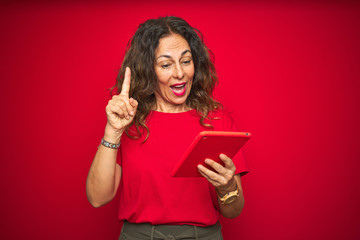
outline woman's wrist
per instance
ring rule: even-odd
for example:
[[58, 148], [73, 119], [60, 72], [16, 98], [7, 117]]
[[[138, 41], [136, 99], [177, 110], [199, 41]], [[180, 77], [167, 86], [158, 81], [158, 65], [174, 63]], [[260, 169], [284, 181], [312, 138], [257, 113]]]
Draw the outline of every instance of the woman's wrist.
[[218, 194], [222, 197], [228, 193], [234, 191], [238, 188], [235, 178], [233, 178], [233, 180], [231, 184], [229, 184], [229, 187], [225, 188], [217, 188], [216, 190]]
[[120, 142], [120, 140], [122, 135], [124, 131], [124, 129], [120, 130], [113, 129], [108, 123], [105, 128], [105, 130], [103, 139], [108, 142], [115, 144], [121, 143]]

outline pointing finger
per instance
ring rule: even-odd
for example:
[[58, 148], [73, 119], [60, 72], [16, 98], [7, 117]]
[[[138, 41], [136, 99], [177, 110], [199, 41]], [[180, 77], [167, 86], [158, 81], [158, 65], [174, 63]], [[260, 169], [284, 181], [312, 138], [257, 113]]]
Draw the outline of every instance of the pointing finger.
[[128, 96], [129, 94], [130, 85], [131, 79], [131, 72], [129, 67], [126, 67], [125, 74], [122, 86], [121, 93], [119, 94], [124, 95]]

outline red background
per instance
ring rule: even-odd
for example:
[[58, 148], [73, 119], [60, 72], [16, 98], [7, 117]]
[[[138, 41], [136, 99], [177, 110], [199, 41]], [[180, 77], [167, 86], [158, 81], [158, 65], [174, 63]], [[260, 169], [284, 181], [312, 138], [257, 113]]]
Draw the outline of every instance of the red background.
[[140, 23], [147, 19], [168, 15], [175, 15], [185, 18], [189, 23], [203, 32], [206, 44], [214, 52], [220, 81], [215, 93], [216, 98], [233, 111], [237, 124], [241, 130], [252, 132], [253, 137], [244, 149], [251, 172], [242, 179], [246, 202], [242, 215], [235, 220], [222, 220], [224, 239], [360, 239], [359, 221], [360, 211], [359, 170], [360, 164], [359, 133], [360, 47], [360, 5], [352, 2], [331, 1], [279, 2], [268, 3], [261, 1], [236, 3], [229, 1], [214, 2], [202, 1], [195, 3], [186, 0], [173, 2], [161, 1], [155, 3], [87, 2], [28, 3], [24, 2], [2, 4], [0, 12], [1, 37], [0, 86], [1, 116], [0, 239], [117, 239], [121, 225], [117, 220], [117, 199], [102, 208], [93, 209], [87, 201], [85, 193], [85, 182], [88, 170], [103, 133], [106, 119], [104, 109], [109, 97], [107, 89], [113, 85], [124, 54], [126, 44]]

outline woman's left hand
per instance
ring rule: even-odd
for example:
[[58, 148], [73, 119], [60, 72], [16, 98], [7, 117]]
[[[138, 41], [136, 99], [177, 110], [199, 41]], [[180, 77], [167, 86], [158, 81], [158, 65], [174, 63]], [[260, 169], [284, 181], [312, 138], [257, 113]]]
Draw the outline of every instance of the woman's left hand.
[[234, 177], [235, 175], [236, 168], [232, 160], [224, 154], [220, 154], [220, 159], [225, 163], [225, 167], [211, 159], [205, 159], [205, 163], [213, 168], [216, 172], [213, 171], [205, 167], [200, 164], [198, 166], [199, 173], [207, 179], [216, 189], [221, 196], [236, 189], [236, 181]]

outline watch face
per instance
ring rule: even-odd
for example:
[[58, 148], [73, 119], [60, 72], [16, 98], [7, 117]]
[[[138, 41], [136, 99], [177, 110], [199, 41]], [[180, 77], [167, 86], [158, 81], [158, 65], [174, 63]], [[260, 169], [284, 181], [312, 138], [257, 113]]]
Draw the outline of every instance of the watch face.
[[230, 197], [226, 199], [224, 203], [226, 204], [234, 202], [237, 198], [239, 196], [236, 195], [232, 195], [234, 196], [230, 196]]

